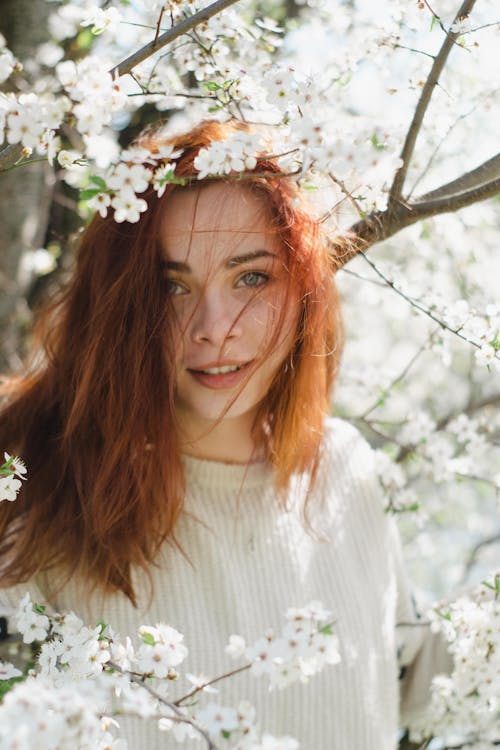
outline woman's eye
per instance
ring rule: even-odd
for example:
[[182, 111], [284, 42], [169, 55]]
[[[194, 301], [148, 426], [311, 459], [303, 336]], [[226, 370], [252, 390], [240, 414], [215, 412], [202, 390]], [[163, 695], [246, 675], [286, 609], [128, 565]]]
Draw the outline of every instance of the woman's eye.
[[270, 279], [269, 275], [264, 273], [255, 271], [251, 271], [244, 274], [238, 279], [236, 286], [253, 287], [258, 287], [265, 284]]
[[176, 296], [186, 294], [188, 290], [179, 282], [173, 279], [166, 279], [167, 294], [170, 296]]

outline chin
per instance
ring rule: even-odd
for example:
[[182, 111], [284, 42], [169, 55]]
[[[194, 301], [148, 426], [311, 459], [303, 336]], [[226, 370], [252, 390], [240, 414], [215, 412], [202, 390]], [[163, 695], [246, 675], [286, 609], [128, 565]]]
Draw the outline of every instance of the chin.
[[207, 421], [216, 422], [220, 420], [232, 419], [242, 417], [250, 413], [254, 414], [261, 399], [244, 397], [242, 394], [236, 394], [221, 396], [211, 395], [207, 398], [198, 399], [196, 398], [183, 398], [181, 393], [176, 400], [180, 418], [185, 417], [191, 422], [202, 421]]

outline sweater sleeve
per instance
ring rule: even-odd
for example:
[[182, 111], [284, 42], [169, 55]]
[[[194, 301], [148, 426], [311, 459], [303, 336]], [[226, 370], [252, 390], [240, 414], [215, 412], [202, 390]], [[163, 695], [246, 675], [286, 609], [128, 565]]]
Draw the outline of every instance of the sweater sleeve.
[[43, 604], [45, 603], [45, 598], [39, 586], [33, 580], [7, 588], [0, 588], [0, 616], [3, 627], [1, 628], [2, 636], [13, 635], [16, 631], [14, 621], [14, 617], [21, 599], [29, 592], [32, 602]]
[[452, 670], [453, 664], [452, 657], [448, 651], [446, 641], [440, 633], [435, 633], [431, 630], [429, 621], [419, 612], [405, 568], [399, 534], [393, 519], [389, 519], [393, 525], [395, 562], [398, 591], [396, 618], [396, 630], [398, 653], [398, 663], [400, 670], [400, 725], [405, 728], [408, 723], [422, 715], [430, 700], [430, 688], [432, 679], [435, 675], [443, 673], [449, 674]]
[[385, 532], [388, 547], [387, 552], [391, 557], [390, 562], [396, 585], [397, 595], [395, 619], [397, 652], [400, 680], [400, 724], [404, 727], [409, 721], [419, 717], [425, 709], [430, 700], [430, 687], [433, 676], [442, 673], [449, 674], [452, 670], [452, 658], [447, 649], [446, 642], [442, 635], [431, 631], [429, 622], [418, 611], [413, 594], [413, 587], [407, 574], [399, 531], [394, 517], [384, 513], [386, 503], [376, 469], [376, 454], [359, 432], [351, 425], [340, 420], [332, 419], [329, 424], [334, 445], [336, 435], [340, 432], [344, 435], [353, 469], [353, 475], [365, 477], [363, 495], [369, 496], [378, 507], [379, 512], [384, 514]]
[[365, 493], [374, 500], [385, 517], [388, 552], [391, 557], [391, 568], [395, 579], [397, 595], [395, 619], [396, 629], [396, 643], [400, 682], [400, 725], [405, 728], [409, 722], [420, 717], [430, 701], [430, 688], [433, 677], [438, 674], [451, 673], [453, 666], [452, 658], [447, 649], [446, 641], [441, 634], [432, 632], [428, 621], [418, 610], [413, 593], [413, 587], [407, 573], [399, 530], [394, 518], [384, 512], [386, 502], [376, 469], [376, 454], [359, 432], [351, 425], [346, 425], [337, 420], [331, 420], [330, 427], [334, 438], [336, 429], [341, 426], [350, 446], [349, 450], [356, 476], [362, 475], [366, 477]]

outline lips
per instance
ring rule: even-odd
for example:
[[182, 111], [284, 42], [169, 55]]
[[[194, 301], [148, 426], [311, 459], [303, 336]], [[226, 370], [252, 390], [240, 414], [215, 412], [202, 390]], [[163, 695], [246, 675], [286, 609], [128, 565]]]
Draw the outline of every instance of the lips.
[[230, 362], [222, 363], [208, 363], [200, 368], [187, 368], [187, 371], [194, 380], [203, 386], [215, 390], [220, 390], [233, 388], [244, 380], [247, 376], [251, 362], [244, 363]]

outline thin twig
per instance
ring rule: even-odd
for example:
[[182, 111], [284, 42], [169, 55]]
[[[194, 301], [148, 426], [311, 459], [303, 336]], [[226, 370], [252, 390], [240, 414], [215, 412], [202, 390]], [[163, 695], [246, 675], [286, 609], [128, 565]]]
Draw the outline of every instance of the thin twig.
[[441, 20], [440, 16], [435, 12], [428, 1], [429, 0], [424, 0], [424, 3], [432, 15], [434, 19], [439, 25], [442, 30], [446, 35], [447, 31], [444, 25]]
[[453, 412], [444, 417], [437, 422], [436, 429], [441, 430], [446, 428], [448, 424], [462, 414], [470, 416], [476, 412], [488, 407], [495, 407], [500, 405], [500, 393], [496, 393], [490, 396], [474, 401], [470, 401], [464, 408], [459, 411]]
[[[451, 133], [456, 127], [458, 123], [470, 116], [479, 107], [482, 102], [478, 101], [473, 107], [456, 118], [434, 149], [422, 171], [413, 184], [413, 186], [406, 197], [409, 200], [431, 167], [433, 162], [442, 146], [446, 141]], [[443, 185], [435, 191], [426, 193], [425, 197], [437, 197], [451, 193], [459, 192], [466, 174], [462, 176], [446, 185]], [[484, 178], [480, 180], [479, 184], [498, 176], [498, 172], [489, 171], [488, 162], [483, 162], [476, 170], [484, 168], [485, 170]], [[468, 184], [463, 184], [463, 189], [470, 187], [474, 187], [479, 182]], [[452, 186], [456, 183], [457, 190], [452, 190]], [[488, 96], [491, 96], [491, 92], [488, 92]]]
[[460, 329], [456, 329], [450, 326], [441, 319], [436, 316], [433, 312], [422, 304], [399, 289], [395, 282], [387, 277], [373, 261], [363, 252], [361, 257], [366, 261], [379, 277], [383, 279], [389, 287], [391, 287], [395, 292], [409, 303], [413, 307], [426, 315], [440, 326], [441, 329], [447, 330], [478, 349], [481, 349], [482, 345], [461, 333]]
[[409, 51], [413, 53], [420, 54], [430, 58], [433, 60], [435, 59], [435, 55], [424, 51], [398, 43], [395, 43], [391, 46], [395, 49], [401, 49]]
[[464, 584], [472, 568], [475, 563], [480, 552], [483, 548], [500, 541], [500, 532], [493, 535], [488, 537], [487, 537], [476, 543], [469, 553], [468, 558], [464, 566], [464, 574], [463, 572], [461, 583]]
[[365, 276], [350, 269], [346, 267], [342, 267], [340, 270], [345, 273], [358, 279], [375, 285], [381, 287], [385, 288], [386, 286], [385, 282]]
[[206, 731], [195, 723], [194, 721], [183, 715], [181, 711], [177, 705], [168, 701], [164, 698], [148, 684], [144, 680], [142, 676], [127, 671], [123, 669], [116, 663], [109, 661], [105, 665], [123, 675], [127, 676], [130, 681], [141, 686], [153, 697], [171, 710], [176, 715], [178, 720], [191, 725], [207, 742], [208, 750], [218, 750], [217, 746], [213, 743], [210, 737]]
[[[114, 78], [131, 72], [134, 67], [165, 46], [192, 29], [199, 24], [209, 19], [231, 5], [235, 4], [239, 0], [217, 0], [215, 2], [189, 17], [184, 19], [144, 46], [115, 66], [109, 71]], [[16, 163], [22, 155], [22, 144], [12, 144], [0, 151], [0, 172], [5, 171]]]
[[165, 5], [163, 5], [160, 11], [160, 12], [156, 27], [156, 31], [154, 39], [154, 43], [157, 43], [159, 35], [160, 35], [161, 27], [161, 23], [165, 10]]
[[471, 34], [483, 29], [495, 26], [496, 27], [500, 27], [500, 20], [497, 21], [483, 24], [472, 28], [462, 32], [461, 36], [464, 36], [468, 34]]
[[[383, 396], [388, 395], [392, 389], [402, 381], [406, 376], [411, 368], [426, 349], [439, 329], [438, 329], [430, 334], [425, 342], [420, 346], [416, 352], [407, 363], [401, 373], [396, 377], [392, 381], [388, 387], [383, 389]], [[371, 413], [380, 406], [380, 397], [359, 417], [366, 420]]]
[[207, 681], [200, 685], [196, 687], [190, 692], [184, 696], [175, 701], [175, 705], [179, 707], [185, 702], [207, 687], [211, 686], [222, 680], [233, 676], [241, 672], [246, 671], [251, 667], [251, 664], [249, 663], [217, 677]]
[[[398, 204], [401, 199], [405, 180], [421, 127], [434, 90], [438, 82], [452, 48], [459, 35], [458, 33], [445, 30], [446, 35], [440, 50], [436, 56], [424, 85], [401, 151], [402, 166], [397, 171], [390, 192], [390, 205]], [[455, 17], [454, 23], [464, 17], [468, 16], [477, 0], [464, 0]], [[438, 17], [426, 2], [426, 4], [437, 19]]]
[[216, 1], [198, 12], [186, 18], [125, 59], [110, 71], [113, 76], [120, 76], [130, 72], [134, 67], [157, 51], [171, 42], [175, 39], [191, 30], [201, 23], [216, 15], [226, 8], [238, 2], [238, 0], [216, 0]]

